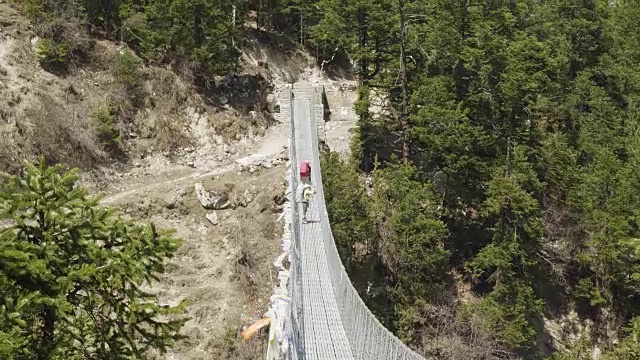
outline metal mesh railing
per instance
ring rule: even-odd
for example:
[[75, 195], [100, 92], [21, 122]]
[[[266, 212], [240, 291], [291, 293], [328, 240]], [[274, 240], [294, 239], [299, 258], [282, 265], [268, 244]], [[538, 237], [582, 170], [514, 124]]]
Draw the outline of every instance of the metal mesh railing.
[[299, 208], [295, 201], [292, 211], [292, 241], [290, 253], [291, 263], [289, 286], [290, 305], [290, 315], [287, 326], [290, 342], [286, 355], [286, 359], [347, 359], [368, 360], [372, 359], [411, 360], [425, 359], [405, 345], [383, 326], [366, 306], [353, 286], [341, 262], [331, 230], [325, 204], [319, 158], [317, 117], [324, 114], [317, 87], [296, 87], [291, 98], [291, 163], [292, 169], [290, 183], [294, 196], [298, 183], [298, 165], [300, 160], [310, 160], [312, 167], [312, 179], [317, 191], [309, 207], [309, 216], [313, 221], [308, 224], [301, 225]]

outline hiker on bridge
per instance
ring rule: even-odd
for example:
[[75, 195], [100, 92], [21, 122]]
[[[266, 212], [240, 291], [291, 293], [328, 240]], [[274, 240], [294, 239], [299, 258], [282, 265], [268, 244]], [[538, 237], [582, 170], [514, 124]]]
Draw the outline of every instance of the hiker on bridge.
[[308, 160], [304, 160], [300, 162], [299, 168], [300, 174], [300, 178], [301, 182], [306, 183], [311, 183], [311, 168], [310, 163]]
[[300, 164], [300, 181], [297, 188], [296, 193], [296, 200], [298, 203], [302, 203], [303, 217], [303, 223], [307, 223], [307, 213], [310, 200], [312, 195], [315, 194], [315, 188], [312, 186], [310, 178], [311, 172], [309, 161], [304, 160]]

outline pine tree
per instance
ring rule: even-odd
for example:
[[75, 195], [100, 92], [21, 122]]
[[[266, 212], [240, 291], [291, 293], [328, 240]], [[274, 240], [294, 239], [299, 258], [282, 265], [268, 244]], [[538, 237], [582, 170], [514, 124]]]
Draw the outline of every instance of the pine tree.
[[497, 172], [489, 183], [487, 198], [484, 204], [484, 214], [492, 225], [492, 239], [467, 266], [475, 279], [490, 286], [491, 290], [487, 298], [482, 300], [483, 311], [489, 311], [490, 316], [497, 316], [497, 335], [506, 340], [511, 348], [532, 354], [536, 332], [535, 322], [540, 314], [543, 304], [534, 291], [533, 285], [540, 276], [538, 258], [542, 233], [542, 226], [538, 201], [531, 195], [539, 191], [541, 184], [526, 158], [527, 147], [515, 146], [505, 172]]
[[60, 165], [48, 167], [42, 159], [38, 165], [26, 162], [22, 176], [4, 176], [0, 189], [0, 218], [12, 220], [12, 225], [0, 230], [0, 288], [3, 292], [0, 309], [0, 354], [11, 354], [16, 358], [53, 359], [107, 358], [112, 359], [142, 358], [151, 348], [164, 352], [181, 336], [177, 333], [185, 321], [182, 305], [176, 306], [160, 305], [155, 295], [145, 289], [164, 272], [164, 261], [175, 253], [180, 243], [170, 232], [158, 232], [153, 224], [141, 226], [124, 219], [112, 210], [103, 208], [97, 204], [98, 198], [90, 196], [77, 184], [78, 174], [77, 170], [64, 171]]
[[415, 323], [420, 322], [419, 315], [410, 310], [419, 303], [442, 295], [443, 284], [447, 278], [447, 267], [449, 252], [444, 248], [448, 234], [445, 224], [439, 219], [438, 202], [429, 185], [419, 181], [415, 168], [407, 164], [391, 165], [374, 173], [374, 191], [373, 198], [379, 241], [377, 252], [390, 283], [389, 297], [393, 308], [393, 328], [398, 329], [400, 336], [406, 341], [414, 342], [418, 340], [413, 335]]
[[[341, 160], [338, 153], [331, 152], [323, 155], [321, 159], [321, 164], [323, 171], [323, 185], [326, 203], [333, 234], [339, 253], [347, 271], [351, 272], [353, 264], [362, 263], [362, 257], [366, 256], [372, 249], [374, 237], [373, 227], [367, 198], [364, 191], [364, 187], [357, 171], [351, 163]], [[366, 249], [363, 254], [358, 254], [357, 248]]]

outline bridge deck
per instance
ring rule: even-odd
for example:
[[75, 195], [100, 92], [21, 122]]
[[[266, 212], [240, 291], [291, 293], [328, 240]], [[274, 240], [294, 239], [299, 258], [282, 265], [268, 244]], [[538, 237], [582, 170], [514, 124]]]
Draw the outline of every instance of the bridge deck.
[[305, 225], [301, 221], [301, 212], [293, 208], [291, 259], [291, 278], [288, 285], [290, 297], [290, 318], [285, 337], [291, 340], [287, 360], [424, 360], [424, 358], [407, 347], [381, 324], [367, 307], [352, 284], [342, 265], [332, 234], [325, 205], [318, 145], [318, 125], [323, 123], [323, 105], [314, 87], [297, 85], [292, 88], [293, 100], [286, 102], [290, 107], [292, 122], [291, 152], [292, 160], [292, 185], [295, 192], [298, 180], [300, 160], [308, 160], [311, 164], [312, 181], [317, 190], [317, 195], [312, 198], [307, 216], [311, 222]]
[[[333, 359], [354, 359], [341, 320], [329, 274], [329, 268], [325, 254], [324, 243], [322, 233], [324, 228], [320, 222], [322, 215], [319, 201], [315, 195], [311, 200], [307, 216], [309, 223], [302, 224], [300, 233], [302, 262], [304, 335], [305, 347], [305, 358], [310, 360]], [[296, 157], [298, 161], [307, 160], [311, 162], [312, 176], [312, 182], [314, 186], [321, 183], [319, 158], [314, 150], [317, 135], [314, 116], [315, 112], [315, 90], [312, 88], [294, 89], [293, 111], [296, 133]], [[296, 175], [299, 170], [296, 163]]]

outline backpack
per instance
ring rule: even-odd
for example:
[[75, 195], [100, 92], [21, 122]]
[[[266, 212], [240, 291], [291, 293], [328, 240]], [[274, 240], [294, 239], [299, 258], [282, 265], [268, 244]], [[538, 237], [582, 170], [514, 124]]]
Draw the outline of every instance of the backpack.
[[303, 196], [302, 196], [304, 201], [309, 201], [310, 198], [313, 193], [313, 189], [308, 185], [306, 185], [303, 189]]
[[300, 164], [299, 169], [300, 167], [300, 176], [302, 177], [306, 177], [310, 176], [311, 170], [309, 161], [305, 160], [303, 160]]

